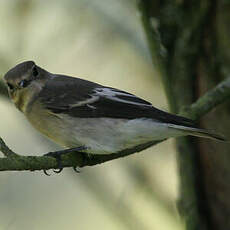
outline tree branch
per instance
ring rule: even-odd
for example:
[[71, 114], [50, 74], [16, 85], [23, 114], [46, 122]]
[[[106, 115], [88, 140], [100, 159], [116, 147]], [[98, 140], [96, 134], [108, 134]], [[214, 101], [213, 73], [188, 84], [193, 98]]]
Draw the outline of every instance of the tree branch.
[[161, 37], [159, 32], [158, 29], [158, 24], [159, 22], [157, 18], [150, 15], [150, 1], [148, 1], [138, 0], [137, 3], [139, 10], [142, 22], [145, 32], [148, 43], [149, 48], [152, 61], [154, 67], [162, 78], [163, 86], [164, 86], [166, 95], [168, 99], [169, 105], [171, 111], [175, 111], [176, 105], [175, 101], [173, 97], [171, 97], [172, 93], [172, 87], [170, 83], [169, 75], [168, 75], [166, 66], [167, 58], [167, 52], [161, 41]]
[[[40, 170], [57, 169], [58, 165], [56, 159], [52, 157], [48, 156], [24, 156], [17, 154], [11, 150], [9, 148], [0, 137], [0, 151], [4, 154], [5, 158], [0, 158], [0, 171], [20, 171], [27, 170], [31, 171]], [[71, 153], [61, 156], [61, 163], [63, 168], [68, 167], [80, 167], [91, 166], [103, 163], [112, 160], [130, 155], [134, 153], [139, 152], [151, 146], [155, 145], [162, 141], [153, 141], [138, 146], [134, 149], [127, 149], [124, 151], [108, 155], [92, 155], [86, 159], [82, 154]]]
[[225, 102], [226, 100], [230, 98], [230, 76], [223, 81], [218, 84], [215, 88], [209, 91], [203, 96], [199, 98], [196, 102], [191, 105], [187, 107], [182, 108], [181, 115], [186, 116], [192, 119], [196, 120], [210, 111], [218, 105]]
[[[26, 170], [33, 171], [38, 170], [57, 169], [57, 161], [53, 157], [43, 156], [22, 156], [17, 154], [8, 147], [0, 137], [0, 150], [4, 155], [6, 157], [0, 158], [0, 171], [17, 171]], [[220, 104], [227, 100], [230, 95], [230, 78], [227, 78], [213, 89], [208, 92], [194, 103], [190, 106], [183, 109], [181, 114], [185, 115], [194, 119], [197, 119], [208, 112], [219, 104]], [[123, 157], [139, 152], [158, 143], [163, 141], [153, 141], [146, 144], [140, 145], [133, 149], [129, 149], [116, 153], [108, 155], [93, 155], [85, 160], [81, 154], [70, 153], [62, 157], [61, 162], [63, 167], [74, 167], [78, 166], [80, 167], [97, 165], [102, 163]]]

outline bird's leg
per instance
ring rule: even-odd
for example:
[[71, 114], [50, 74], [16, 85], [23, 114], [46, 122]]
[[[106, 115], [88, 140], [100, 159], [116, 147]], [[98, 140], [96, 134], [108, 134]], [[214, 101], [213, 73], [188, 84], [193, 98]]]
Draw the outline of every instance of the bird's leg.
[[[81, 154], [82, 154], [83, 160], [84, 163], [86, 154], [82, 152], [78, 152], [84, 150], [85, 150], [88, 148], [84, 146], [79, 146], [81, 147], [77, 147], [63, 150], [52, 152], [50, 152], [43, 155], [46, 156], [53, 157], [57, 160], [58, 170], [52, 170], [56, 173], [60, 173], [63, 169], [61, 162], [61, 156], [72, 152], [77, 152]], [[76, 168], [78, 167], [73, 167], [74, 171], [78, 172], [80, 171]], [[51, 174], [48, 174], [46, 170], [43, 170], [45, 174], [49, 176]]]
[[86, 165], [87, 165], [89, 159], [90, 161], [92, 154], [83, 152], [79, 152], [82, 156], [82, 165], [78, 166], [73, 166], [73, 170], [78, 173], [80, 173], [80, 168]]
[[88, 147], [82, 146], [78, 147], [72, 148], [56, 151], [54, 152], [50, 152], [43, 155], [45, 156], [49, 156], [57, 158], [55, 157], [63, 155], [73, 152], [78, 152], [84, 150], [88, 149], [86, 148]]

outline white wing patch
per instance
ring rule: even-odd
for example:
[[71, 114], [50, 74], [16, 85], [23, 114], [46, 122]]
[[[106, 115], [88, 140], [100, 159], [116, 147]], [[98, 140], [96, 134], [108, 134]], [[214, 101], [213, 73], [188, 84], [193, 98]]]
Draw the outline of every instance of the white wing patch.
[[[142, 103], [140, 102], [136, 102], [128, 99], [134, 98], [133, 99], [137, 98], [136, 96], [125, 92], [119, 91], [115, 89], [109, 88], [97, 88], [93, 91], [95, 91], [95, 96], [97, 95], [115, 101], [129, 104], [145, 106], [151, 106], [151, 104]], [[127, 100], [125, 99], [120, 98], [117, 96], [122, 96], [127, 97]]]
[[[100, 97], [109, 99], [110, 100], [123, 103], [136, 105], [143, 106], [151, 106], [151, 104], [146, 104], [149, 103], [144, 101], [144, 99], [142, 104], [141, 99], [138, 98], [134, 95], [121, 91], [111, 88], [96, 88], [95, 87], [94, 92], [89, 99], [83, 100], [73, 104], [70, 104], [70, 108], [78, 107], [86, 105], [90, 108], [95, 109], [97, 108], [92, 105], [92, 104], [100, 100]], [[140, 100], [140, 102], [134, 100]]]
[[92, 97], [83, 101], [79, 101], [78, 103], [72, 104], [71, 103], [70, 108], [77, 107], [79, 107], [85, 105], [90, 106], [88, 104], [94, 103], [95, 102], [99, 100], [99, 96], [93, 95]]

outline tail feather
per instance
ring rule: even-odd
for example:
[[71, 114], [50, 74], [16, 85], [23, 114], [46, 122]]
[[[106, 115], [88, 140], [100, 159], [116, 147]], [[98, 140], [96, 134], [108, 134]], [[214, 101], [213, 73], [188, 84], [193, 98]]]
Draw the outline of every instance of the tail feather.
[[185, 134], [195, 136], [207, 138], [217, 140], [217, 141], [230, 142], [224, 136], [217, 134], [213, 131], [204, 129], [189, 127], [183, 126], [173, 125], [169, 127], [171, 127], [176, 129], [179, 130], [183, 131]]

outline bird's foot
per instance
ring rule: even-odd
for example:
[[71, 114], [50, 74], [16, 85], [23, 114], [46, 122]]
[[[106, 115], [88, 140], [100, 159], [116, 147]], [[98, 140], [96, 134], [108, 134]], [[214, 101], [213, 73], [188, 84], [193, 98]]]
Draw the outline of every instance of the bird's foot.
[[81, 173], [80, 168], [88, 164], [89, 161], [91, 157], [91, 154], [82, 152], [79, 153], [82, 155], [82, 164], [79, 166], [74, 166], [73, 169], [76, 173], [80, 173], [80, 171]]
[[[46, 154], [43, 155], [45, 156], [52, 157], [56, 159], [57, 161], [57, 170], [53, 169], [53, 172], [58, 173], [60, 173], [63, 169], [63, 167], [61, 161], [61, 156], [72, 152], [80, 152], [78, 153], [82, 154], [83, 160], [83, 165], [85, 160], [85, 153], [79, 151], [85, 150], [88, 148], [84, 146], [79, 146], [81, 147], [72, 148], [58, 151], [52, 152], [50, 152]], [[78, 168], [79, 167], [73, 167], [74, 171], [78, 172], [78, 173], [80, 172]], [[48, 174], [46, 169], [42, 171], [46, 174], [44, 175], [50, 176], [49, 172]]]

